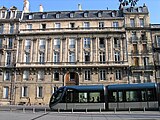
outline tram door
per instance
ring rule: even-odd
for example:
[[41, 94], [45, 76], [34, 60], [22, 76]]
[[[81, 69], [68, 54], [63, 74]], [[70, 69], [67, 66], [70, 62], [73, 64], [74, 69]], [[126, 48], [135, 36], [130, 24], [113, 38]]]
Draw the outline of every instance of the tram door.
[[68, 86], [79, 85], [79, 78], [77, 73], [75, 72], [67, 72], [64, 78], [64, 86]]

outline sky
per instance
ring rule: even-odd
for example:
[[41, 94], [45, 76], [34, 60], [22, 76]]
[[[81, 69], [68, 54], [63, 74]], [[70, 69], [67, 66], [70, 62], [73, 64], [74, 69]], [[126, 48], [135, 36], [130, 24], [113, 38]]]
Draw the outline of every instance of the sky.
[[[30, 4], [30, 11], [33, 12], [38, 12], [39, 10], [39, 5], [42, 4], [44, 9], [44, 11], [71, 11], [78, 10], [78, 4], [81, 4], [83, 10], [106, 10], [107, 8], [110, 10], [117, 10], [119, 6], [119, 0], [29, 0]], [[153, 24], [160, 24], [160, 0], [139, 0], [137, 4], [137, 6], [143, 6], [144, 2], [145, 3], [149, 10], [150, 14], [150, 22]], [[23, 8], [23, 0], [0, 0], [0, 6], [4, 6], [8, 8], [8, 10], [11, 6], [15, 6], [19, 9], [17, 10], [22, 10]]]

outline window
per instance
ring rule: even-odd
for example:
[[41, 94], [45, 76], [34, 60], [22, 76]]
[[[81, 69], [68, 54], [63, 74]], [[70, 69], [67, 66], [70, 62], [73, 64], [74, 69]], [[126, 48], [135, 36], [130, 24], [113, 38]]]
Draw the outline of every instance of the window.
[[84, 56], [85, 55], [84, 57], [85, 61], [86, 62], [90, 62], [90, 52], [85, 52]]
[[106, 55], [105, 57], [105, 52], [101, 52], [99, 53], [100, 57], [100, 63], [103, 64], [105, 63], [105, 59]]
[[120, 48], [120, 40], [118, 38], [114, 38], [114, 47], [116, 48]]
[[60, 48], [60, 44], [61, 42], [59, 38], [55, 38], [57, 39], [54, 39], [54, 47], [55, 49], [59, 49]]
[[41, 29], [46, 29], [46, 24], [41, 24]]
[[3, 42], [1, 38], [0, 39], [0, 50], [2, 47]]
[[69, 41], [69, 48], [75, 48], [75, 39], [74, 38], [70, 38]]
[[23, 73], [23, 80], [29, 80], [29, 70], [24, 70]]
[[22, 96], [20, 97], [28, 97], [28, 87], [26, 86], [22, 86]]
[[120, 62], [120, 52], [115, 52], [114, 57], [115, 55], [115, 62]]
[[70, 52], [69, 55], [69, 62], [75, 62], [75, 53], [74, 52]]
[[31, 13], [29, 16], [29, 19], [33, 19], [33, 15]]
[[12, 22], [10, 25], [10, 32], [11, 34], [14, 33], [14, 24]]
[[4, 24], [0, 24], [0, 34], [3, 34], [4, 30]]
[[30, 39], [26, 39], [25, 42], [25, 50], [30, 50], [31, 48], [31, 40]]
[[160, 47], [160, 36], [157, 36], [157, 47]]
[[70, 23], [70, 27], [69, 25], [70, 28], [75, 28], [75, 23]]
[[32, 24], [27, 24], [27, 29], [32, 29]]
[[99, 47], [101, 48], [105, 48], [105, 42], [104, 38], [99, 38]]
[[59, 73], [58, 72], [54, 72], [54, 79], [55, 81], [59, 81]]
[[90, 23], [88, 22], [84, 22], [83, 28], [84, 26], [85, 29], [89, 29], [90, 25]]
[[135, 20], [134, 19], [130, 19], [130, 25], [131, 27], [135, 27]]
[[106, 80], [106, 71], [104, 70], [100, 70], [100, 80]]
[[5, 81], [9, 81], [11, 76], [11, 75], [10, 71], [5, 71], [4, 78]]
[[55, 27], [56, 29], [61, 28], [61, 24], [59, 23], [55, 23]]
[[144, 57], [143, 60], [144, 66], [147, 66], [149, 63], [149, 58], [148, 57]]
[[45, 58], [45, 56], [43, 52], [40, 52], [39, 55], [39, 62], [40, 64], [44, 64]]
[[44, 80], [44, 71], [43, 70], [39, 70], [38, 73], [38, 80]]
[[104, 28], [104, 22], [99, 22], [99, 28]]
[[85, 76], [84, 74], [85, 80], [91, 80], [90, 71], [91, 70], [85, 70]]
[[144, 27], [144, 19], [140, 19], [140, 27]]
[[84, 48], [90, 48], [91, 40], [90, 38], [84, 38]]
[[4, 87], [3, 88], [3, 99], [8, 99], [9, 97], [9, 88], [10, 87], [6, 86]]
[[122, 74], [121, 70], [116, 70], [115, 73], [116, 75], [115, 76], [116, 80], [121, 80], [122, 78]]
[[45, 43], [46, 43], [45, 39], [40, 39], [39, 44], [39, 48], [41, 49], [45, 49]]
[[42, 98], [43, 96], [43, 87], [41, 86], [37, 86], [37, 98]]
[[6, 66], [10, 66], [11, 64], [11, 52], [7, 52], [6, 55]]
[[56, 16], [56, 18], [60, 18], [60, 13], [57, 13]]
[[12, 49], [13, 42], [12, 38], [9, 38], [8, 45], [8, 49]]
[[117, 22], [113, 22], [113, 27], [115, 28], [119, 27], [119, 23]]
[[54, 61], [55, 63], [60, 62], [60, 59], [59, 52], [54, 52]]
[[84, 12], [84, 17], [88, 17], [88, 12]]
[[30, 53], [27, 53], [27, 51], [24, 55], [24, 61], [26, 64], [30, 63]]

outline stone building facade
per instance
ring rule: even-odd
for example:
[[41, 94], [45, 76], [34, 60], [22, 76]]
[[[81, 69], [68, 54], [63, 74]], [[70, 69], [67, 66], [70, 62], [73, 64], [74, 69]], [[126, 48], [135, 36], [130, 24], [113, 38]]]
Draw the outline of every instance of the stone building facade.
[[9, 11], [4, 7], [0, 8], [0, 67], [0, 104], [20, 104], [27, 103], [29, 97], [31, 104], [41, 105], [48, 104], [51, 94], [59, 87], [67, 85], [89, 85], [102, 84], [106, 85], [110, 84], [135, 83], [153, 82], [157, 81], [152, 48], [153, 40], [149, 18], [149, 13], [148, 9], [145, 5], [140, 7], [133, 7], [123, 8], [119, 10], [88, 10], [66, 11], [57, 11], [43, 12], [42, 6], [40, 6], [40, 12], [29, 12], [28, 7], [29, 2], [24, 2], [24, 11], [18, 11], [16, 7], [11, 7]]

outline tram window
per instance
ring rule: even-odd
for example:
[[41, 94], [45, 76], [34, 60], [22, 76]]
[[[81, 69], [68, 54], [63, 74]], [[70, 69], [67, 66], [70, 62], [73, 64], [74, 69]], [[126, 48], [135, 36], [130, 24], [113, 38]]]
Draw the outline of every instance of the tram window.
[[90, 97], [89, 102], [100, 102], [100, 92], [93, 92], [89, 93], [89, 99]]
[[82, 92], [84, 93], [79, 93], [79, 102], [83, 102], [81, 103], [86, 102], [87, 102], [87, 92]]

